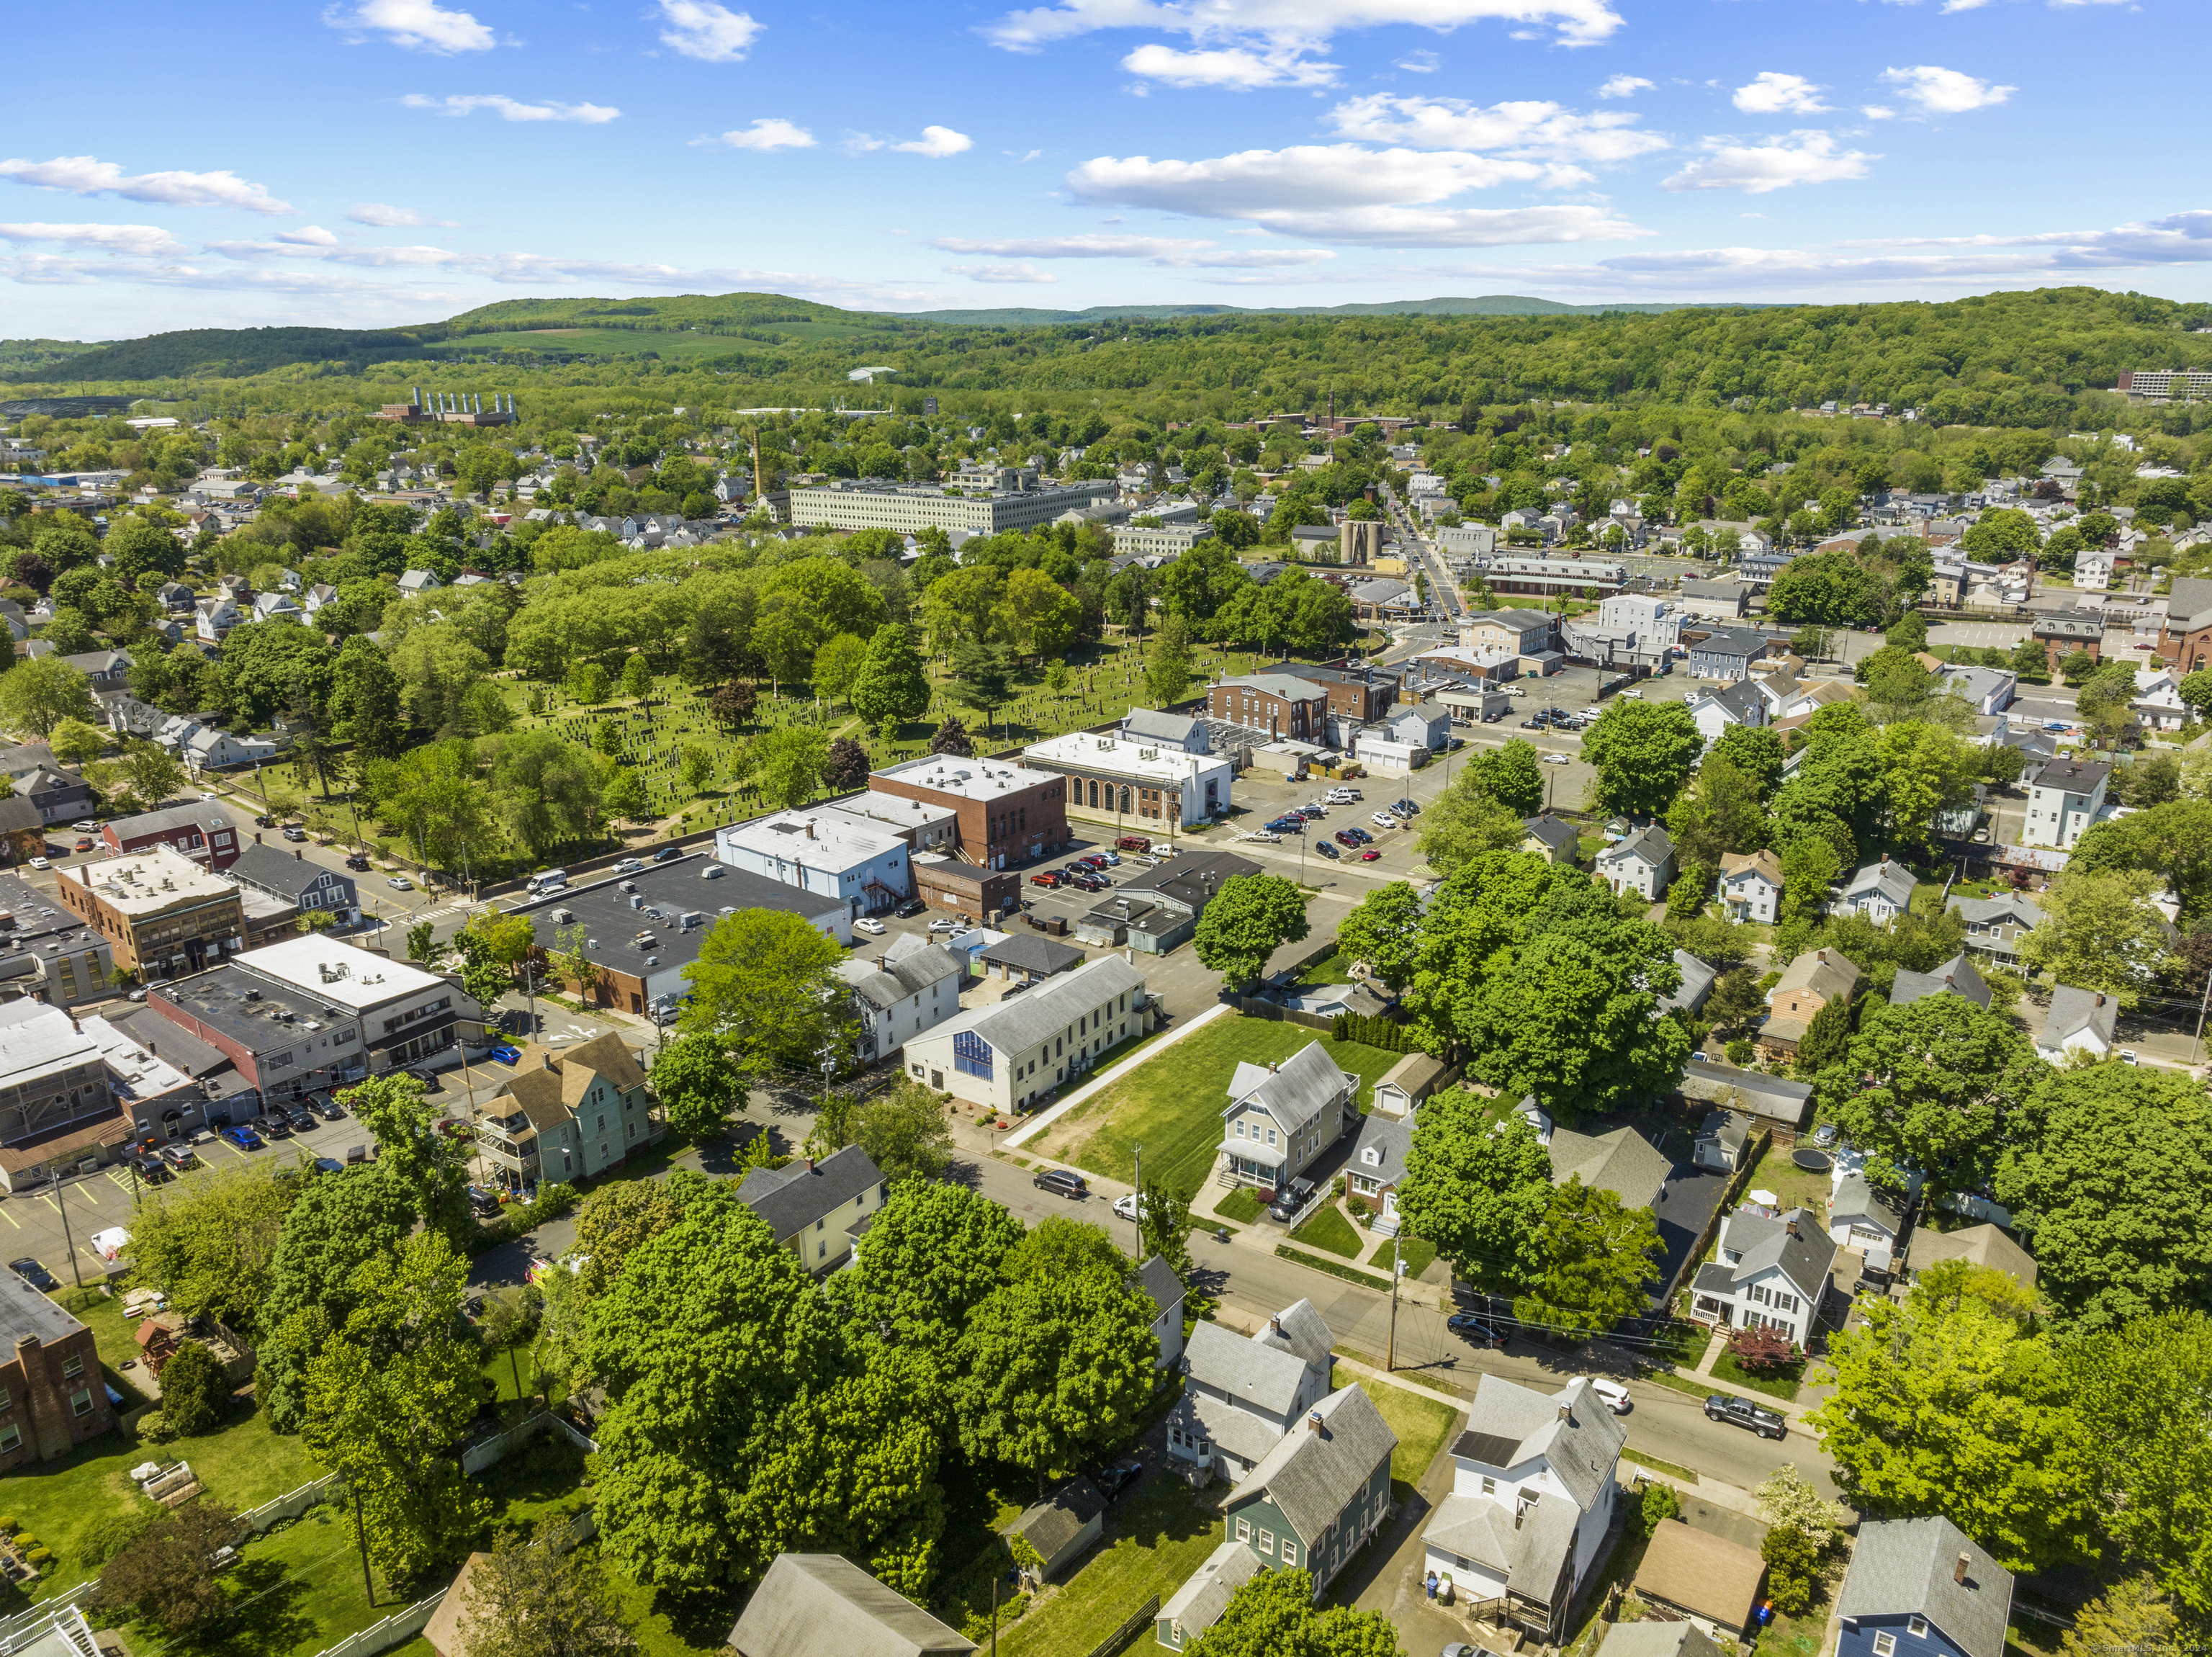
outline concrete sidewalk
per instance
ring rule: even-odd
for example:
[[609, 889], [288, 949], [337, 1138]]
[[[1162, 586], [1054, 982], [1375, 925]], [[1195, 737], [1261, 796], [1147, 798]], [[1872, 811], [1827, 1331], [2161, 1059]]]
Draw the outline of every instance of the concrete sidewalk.
[[999, 1142], [1001, 1148], [1018, 1148], [1076, 1106], [1212, 1020], [1236, 1010], [1222, 1002], [1192, 1017], [1162, 1039], [1093, 1078]]

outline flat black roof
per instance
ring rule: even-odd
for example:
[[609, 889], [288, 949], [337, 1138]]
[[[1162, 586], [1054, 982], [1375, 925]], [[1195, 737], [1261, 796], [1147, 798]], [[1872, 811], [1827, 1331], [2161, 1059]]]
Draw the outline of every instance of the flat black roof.
[[[825, 915], [850, 911], [845, 899], [811, 892], [718, 862], [700, 852], [690, 854], [629, 875], [596, 874], [592, 884], [571, 886], [514, 910], [539, 923], [538, 944], [554, 947], [556, 933], [580, 924], [597, 947], [589, 951], [602, 967], [640, 978], [676, 971], [696, 959], [708, 932], [726, 910], [764, 909], [794, 913], [811, 922]], [[555, 910], [574, 915], [573, 922], [551, 919]], [[685, 915], [700, 917], [688, 930], [681, 924]], [[653, 942], [640, 947], [635, 940], [649, 931]], [[720, 872], [711, 879], [704, 874], [708, 868]]]
[[319, 1001], [301, 990], [288, 990], [267, 978], [226, 962], [205, 972], [152, 988], [149, 1002], [167, 1002], [212, 1028], [258, 1052], [293, 1045], [301, 1035], [341, 1025], [358, 1027], [358, 1017], [342, 1005]]

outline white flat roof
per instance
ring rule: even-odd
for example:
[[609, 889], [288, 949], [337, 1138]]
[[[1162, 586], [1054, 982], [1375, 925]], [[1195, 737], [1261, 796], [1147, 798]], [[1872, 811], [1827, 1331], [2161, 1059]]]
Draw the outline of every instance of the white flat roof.
[[100, 1016], [86, 1016], [81, 1021], [85, 1036], [98, 1046], [117, 1088], [126, 1099], [141, 1100], [159, 1097], [188, 1086], [192, 1079]]
[[843, 813], [789, 811], [727, 827], [718, 832], [718, 841], [759, 855], [817, 868], [841, 870], [906, 848], [902, 837]]
[[236, 892], [238, 889], [228, 880], [168, 846], [161, 845], [61, 871], [64, 878], [73, 878], [125, 915], [155, 913], [184, 901]]
[[1060, 781], [1058, 774], [1036, 771], [1001, 761], [944, 756], [927, 756], [873, 773], [878, 778], [888, 778], [961, 798], [986, 801], [1035, 786]]
[[233, 957], [234, 964], [300, 989], [323, 1001], [356, 1010], [375, 1006], [445, 982], [434, 974], [317, 935], [309, 935], [276, 942]]
[[1079, 732], [1032, 744], [1024, 749], [1024, 757], [1101, 774], [1112, 773], [1133, 778], [1182, 783], [1210, 769], [1226, 766], [1227, 761], [1215, 756], [1194, 754], [1139, 739]]
[[0, 1088], [26, 1086], [42, 1075], [87, 1063], [99, 1056], [100, 1045], [90, 1035], [80, 1033], [69, 1014], [60, 1009], [27, 1001], [17, 1004], [36, 1009], [0, 1024]]

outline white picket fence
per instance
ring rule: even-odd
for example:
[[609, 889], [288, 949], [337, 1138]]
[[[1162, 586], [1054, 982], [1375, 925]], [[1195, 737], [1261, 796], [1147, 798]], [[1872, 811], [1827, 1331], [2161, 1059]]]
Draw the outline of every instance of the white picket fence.
[[318, 1657], [369, 1657], [398, 1646], [418, 1635], [432, 1618], [448, 1590], [443, 1589], [324, 1650]]
[[465, 1471], [474, 1475], [503, 1459], [507, 1453], [546, 1430], [549, 1425], [568, 1437], [573, 1444], [589, 1453], [597, 1452], [598, 1445], [560, 1416], [542, 1410], [505, 1432], [465, 1447], [460, 1461]]
[[319, 1502], [343, 1489], [342, 1476], [334, 1473], [298, 1488], [240, 1515], [240, 1521], [256, 1534], [263, 1533], [279, 1522], [298, 1518]]

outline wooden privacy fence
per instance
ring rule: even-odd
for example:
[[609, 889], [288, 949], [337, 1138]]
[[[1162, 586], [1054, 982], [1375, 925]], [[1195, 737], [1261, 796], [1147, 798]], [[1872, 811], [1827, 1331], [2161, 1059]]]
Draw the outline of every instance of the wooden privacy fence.
[[1663, 1307], [1669, 1305], [1687, 1279], [1692, 1278], [1715, 1240], [1719, 1226], [1750, 1182], [1754, 1168], [1773, 1137], [1772, 1130], [1761, 1125], [1748, 1138], [1723, 1196], [1672, 1280], [1668, 1284], [1659, 1303]]
[[1135, 1639], [1138, 1634], [1152, 1625], [1157, 1618], [1160, 1602], [1156, 1595], [1148, 1599], [1144, 1605], [1089, 1654], [1089, 1657], [1115, 1657]]

